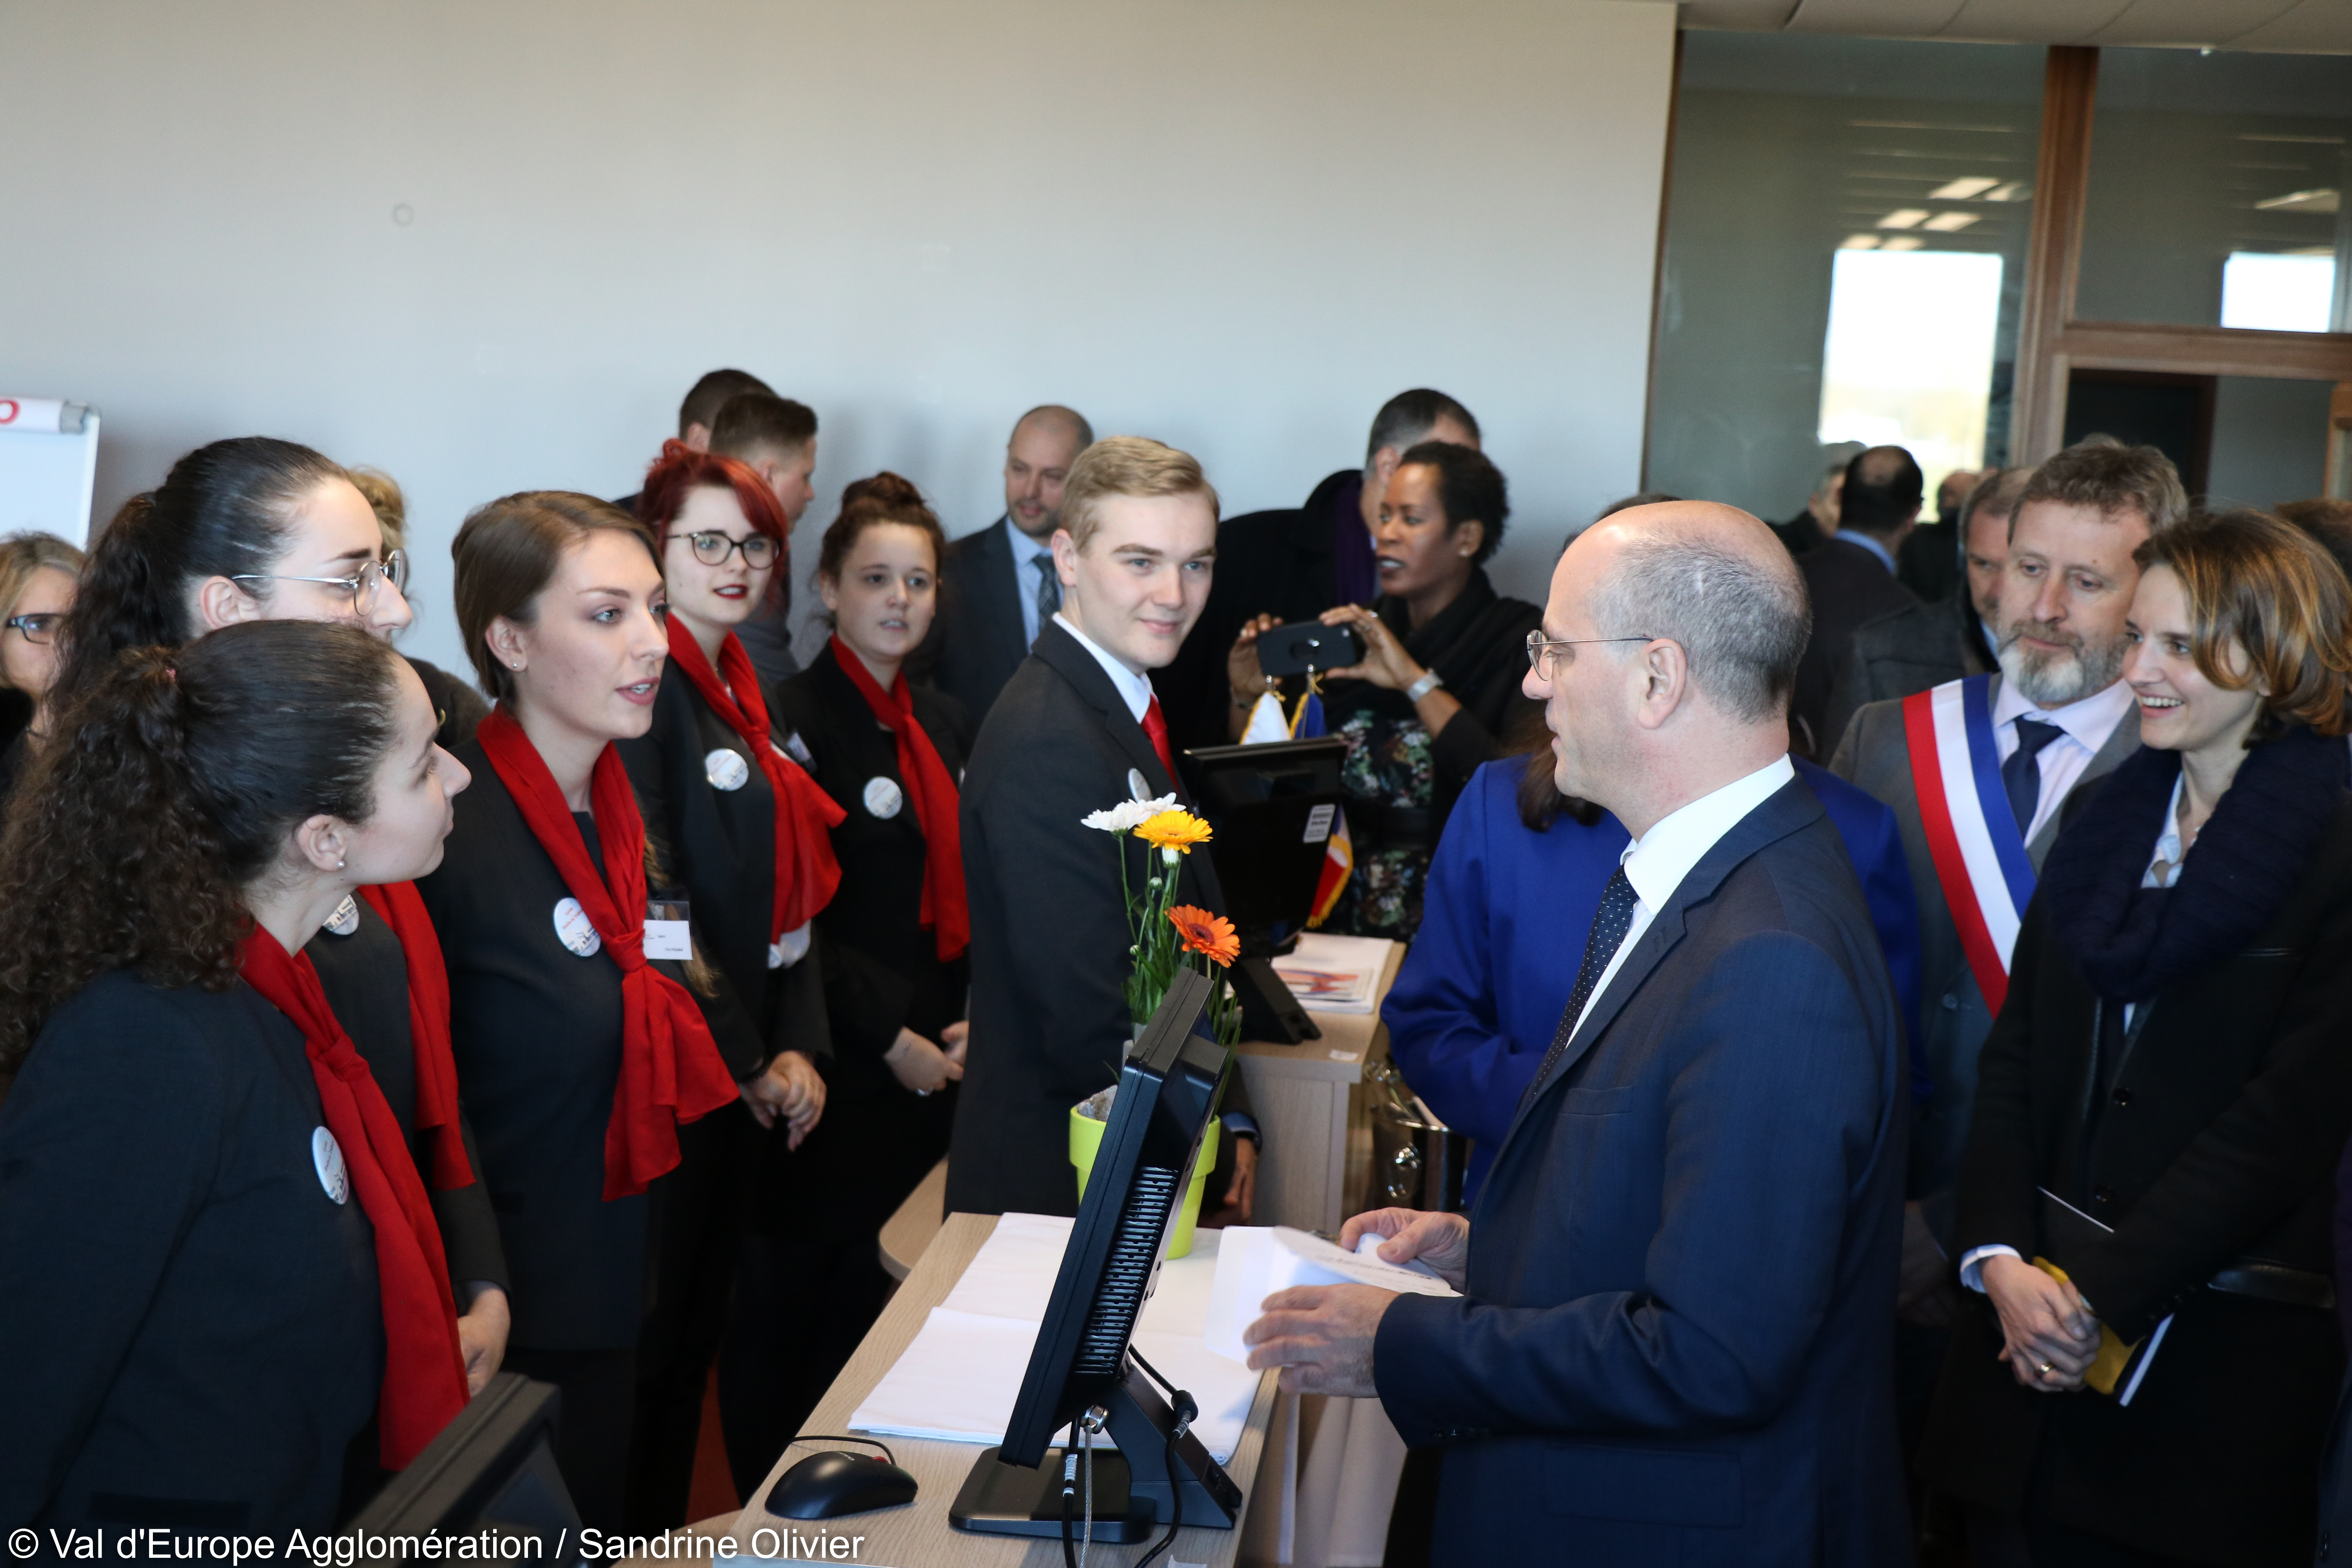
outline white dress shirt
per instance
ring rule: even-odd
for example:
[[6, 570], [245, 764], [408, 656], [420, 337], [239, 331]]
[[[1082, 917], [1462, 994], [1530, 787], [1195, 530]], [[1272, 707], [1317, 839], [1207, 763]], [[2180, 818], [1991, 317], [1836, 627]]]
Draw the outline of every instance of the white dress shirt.
[[2070, 791], [2134, 705], [2135, 699], [2128, 683], [2119, 680], [2096, 693], [2056, 710], [2041, 710], [2020, 691], [2015, 682], [2004, 677], [1998, 689], [1990, 715], [1999, 762], [2005, 763], [2020, 747], [2016, 721], [2026, 716], [2061, 728], [2063, 736], [2047, 743], [2038, 754], [2040, 791], [2034, 817], [2024, 836], [2028, 844], [2057, 815]]
[[1132, 670], [1118, 658], [1097, 644], [1063, 613], [1056, 611], [1053, 620], [1078, 641], [1104, 669], [1139, 724], [1142, 723], [1154, 694], [1148, 676]]
[[1796, 775], [1790, 760], [1784, 754], [1769, 764], [1691, 802], [1666, 816], [1621, 852], [1621, 866], [1637, 898], [1627, 931], [1593, 989], [1570, 1034], [1571, 1039], [1606, 992], [1664, 903], [1672, 897], [1689, 872], [1726, 834]]
[[1038, 610], [1038, 593], [1041, 584], [1040, 564], [1045, 574], [1051, 574], [1056, 570], [1049, 545], [1032, 538], [1007, 516], [1005, 525], [1013, 557], [1019, 605], [1024, 629], [1024, 647], [1033, 647], [1042, 628]]

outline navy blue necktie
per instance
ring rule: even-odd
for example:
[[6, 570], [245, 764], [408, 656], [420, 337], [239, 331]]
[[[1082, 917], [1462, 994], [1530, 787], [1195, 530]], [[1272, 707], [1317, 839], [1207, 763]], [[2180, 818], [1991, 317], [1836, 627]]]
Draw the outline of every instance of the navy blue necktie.
[[1035, 596], [1038, 626], [1041, 634], [1059, 609], [1061, 599], [1061, 591], [1055, 561], [1049, 553], [1034, 557], [1039, 570], [1040, 579]]
[[1638, 898], [1621, 865], [1608, 880], [1591, 928], [1575, 985], [1549, 1049], [1525, 1095], [1533, 1096], [1565, 1051], [1601, 976], [1627, 934]]
[[2066, 732], [2061, 727], [2022, 716], [2016, 721], [2018, 747], [2000, 767], [2005, 791], [2021, 835], [2029, 834], [2038, 808], [2042, 781], [2038, 755], [2042, 749]]

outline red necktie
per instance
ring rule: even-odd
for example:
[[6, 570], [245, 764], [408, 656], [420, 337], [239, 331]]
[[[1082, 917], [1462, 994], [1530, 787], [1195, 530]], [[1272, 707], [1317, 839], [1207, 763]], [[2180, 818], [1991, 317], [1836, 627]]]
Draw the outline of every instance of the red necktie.
[[1172, 786], [1179, 783], [1171, 748], [1169, 733], [1157, 694], [1151, 697], [1141, 724], [1162, 764]]

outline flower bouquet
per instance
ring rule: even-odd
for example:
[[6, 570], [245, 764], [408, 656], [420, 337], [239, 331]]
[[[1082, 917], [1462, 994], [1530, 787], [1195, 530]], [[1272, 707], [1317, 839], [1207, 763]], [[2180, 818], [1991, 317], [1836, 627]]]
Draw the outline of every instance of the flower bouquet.
[[[1179, 968], [1193, 965], [1213, 981], [1208, 1013], [1218, 1042], [1231, 1047], [1239, 1038], [1240, 1007], [1232, 984], [1222, 973], [1238, 955], [1238, 939], [1230, 921], [1200, 908], [1175, 903], [1183, 856], [1213, 836], [1208, 823], [1179, 806], [1173, 795], [1151, 800], [1131, 801], [1086, 816], [1082, 826], [1112, 835], [1116, 842], [1130, 935], [1131, 969], [1124, 987], [1133, 1026], [1139, 1030], [1157, 1010]], [[1140, 887], [1131, 859], [1140, 861]]]

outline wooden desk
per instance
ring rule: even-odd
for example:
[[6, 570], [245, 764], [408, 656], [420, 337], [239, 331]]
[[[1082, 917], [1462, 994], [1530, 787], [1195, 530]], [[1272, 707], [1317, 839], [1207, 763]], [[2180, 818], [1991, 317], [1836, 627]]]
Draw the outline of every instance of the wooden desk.
[[[831, 1444], [787, 1448], [728, 1532], [737, 1553], [792, 1563], [850, 1563], [885, 1568], [1062, 1568], [1061, 1542], [962, 1533], [949, 1525], [949, 1509], [982, 1449], [977, 1445], [892, 1437], [883, 1439], [919, 1486], [918, 1500], [910, 1505], [825, 1521], [787, 1521], [770, 1517], [759, 1504], [785, 1468]], [[803, 1428], [820, 1434], [846, 1434], [850, 1416], [910, 1342], [933, 1307], [941, 1303], [997, 1224], [995, 1216], [950, 1215]], [[1245, 1524], [1277, 1402], [1275, 1377], [1265, 1374], [1228, 1471], [1244, 1490]], [[1245, 1530], [1239, 1525], [1231, 1531], [1185, 1528], [1159, 1564], [1172, 1559], [1228, 1568], [1238, 1560]], [[762, 1530], [809, 1536], [857, 1538], [844, 1555], [793, 1555]], [[1118, 1547], [1097, 1542], [1089, 1560], [1125, 1568], [1149, 1550], [1151, 1542]], [[1278, 1482], [1278, 1463], [1267, 1478]]]
[[893, 1280], [903, 1282], [943, 1225], [947, 1162], [943, 1157], [882, 1226], [877, 1250], [881, 1268]]
[[1405, 949], [1392, 942], [1368, 1016], [1310, 1013], [1323, 1037], [1292, 1045], [1244, 1040], [1237, 1047], [1244, 1079], [1265, 1138], [1266, 1153], [1258, 1172], [1253, 1222], [1336, 1234], [1348, 1215], [1362, 1208], [1369, 1178], [1370, 1143], [1362, 1089], [1366, 1061], [1387, 1056], [1387, 1037], [1378, 1011], [1397, 974]]

